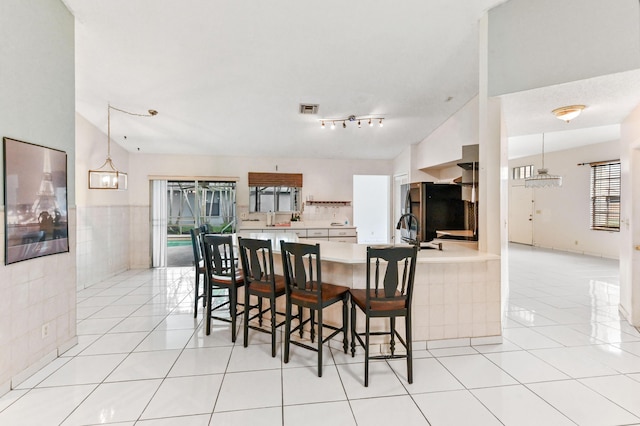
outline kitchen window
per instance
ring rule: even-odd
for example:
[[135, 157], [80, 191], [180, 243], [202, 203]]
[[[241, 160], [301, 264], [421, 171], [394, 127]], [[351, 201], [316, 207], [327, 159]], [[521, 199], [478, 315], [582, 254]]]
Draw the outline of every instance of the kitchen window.
[[590, 209], [590, 226], [592, 230], [619, 231], [620, 225], [620, 186], [621, 168], [619, 160], [617, 161], [591, 163], [590, 194], [591, 198]]
[[300, 199], [303, 177], [301, 173], [270, 173], [248, 172], [249, 196], [249, 212], [295, 212], [300, 210]]

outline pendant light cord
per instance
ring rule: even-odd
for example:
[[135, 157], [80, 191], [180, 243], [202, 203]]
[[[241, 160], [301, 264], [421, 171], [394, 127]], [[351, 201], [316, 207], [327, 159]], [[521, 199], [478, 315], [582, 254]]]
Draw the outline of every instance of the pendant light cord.
[[130, 115], [134, 116], [147, 117], [152, 117], [158, 114], [158, 111], [152, 109], [148, 110], [148, 113], [144, 114], [134, 113], [112, 106], [108, 102], [108, 152], [107, 159], [111, 160], [110, 153], [110, 144], [111, 140], [110, 133], [110, 113], [111, 109]]

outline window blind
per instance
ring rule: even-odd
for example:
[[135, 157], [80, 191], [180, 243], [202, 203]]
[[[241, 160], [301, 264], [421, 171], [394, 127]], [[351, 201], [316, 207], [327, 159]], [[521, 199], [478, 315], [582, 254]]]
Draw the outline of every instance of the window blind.
[[268, 187], [272, 186], [279, 187], [296, 187], [301, 188], [303, 183], [303, 175], [300, 173], [266, 173], [248, 172], [248, 186], [253, 187], [257, 186], [262, 187]]
[[620, 184], [621, 168], [619, 160], [619, 162], [591, 163], [591, 206], [590, 210], [591, 226], [591, 230], [600, 230], [619, 231], [620, 225]]

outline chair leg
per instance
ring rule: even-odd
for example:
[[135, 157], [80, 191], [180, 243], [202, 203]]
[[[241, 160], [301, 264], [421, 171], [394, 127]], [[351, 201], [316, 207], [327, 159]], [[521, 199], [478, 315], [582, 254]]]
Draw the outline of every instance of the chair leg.
[[303, 319], [303, 308], [300, 306], [298, 306], [298, 312], [299, 326], [300, 324], [299, 330], [299, 334], [300, 338], [303, 338], [303, 329], [302, 325]]
[[[203, 284], [203, 289], [202, 302], [203, 310], [206, 306], [206, 299], [208, 296], [206, 282], [206, 280]], [[203, 273], [201, 273], [204, 281], [206, 279]]]
[[368, 387], [369, 363], [369, 358], [370, 336], [370, 319], [368, 315], [366, 315], [365, 338], [365, 384], [364, 382], [365, 387]]
[[230, 312], [232, 328], [231, 332], [232, 336], [232, 342], [235, 343], [236, 339], [236, 317], [237, 309], [236, 311], [237, 297], [237, 289], [229, 289], [230, 308]]
[[205, 282], [205, 286], [207, 290], [206, 300], [205, 301], [206, 305], [205, 310], [205, 329], [206, 335], [210, 335], [211, 329], [212, 302], [212, 286], [208, 279]]
[[194, 318], [197, 318], [198, 305], [199, 297], [199, 282], [200, 274], [198, 270], [196, 268], [195, 281], [195, 285], [194, 306]]
[[276, 302], [275, 297], [270, 297], [270, 301], [271, 323], [271, 337], [272, 353], [272, 357], [276, 357], [276, 327], [277, 323], [276, 314]]
[[345, 355], [348, 351], [348, 297], [347, 299], [348, 294], [346, 294], [342, 301], [343, 305], [343, 323], [342, 327], [343, 337], [343, 348]]
[[312, 343], [314, 342], [315, 338], [315, 311], [312, 309], [310, 309], [310, 338]]
[[390, 317], [390, 348], [391, 354], [393, 357], [395, 350], [395, 317]]
[[[286, 303], [285, 318], [285, 335], [284, 358], [284, 363], [288, 363], [289, 361], [290, 336], [292, 318], [291, 316], [292, 308], [291, 304], [288, 300]], [[299, 313], [301, 312], [299, 307]]]
[[[322, 377], [323, 352], [323, 311], [321, 307], [318, 311], [318, 343], [317, 341], [318, 347], [318, 377]], [[313, 316], [313, 309], [312, 314]]]
[[244, 347], [246, 348], [248, 345], [248, 333], [249, 325], [248, 327], [250, 308], [249, 310], [250, 302], [250, 297], [249, 292], [245, 289], [244, 295], [245, 307], [243, 317], [244, 318], [243, 325], [243, 333]]
[[405, 336], [407, 355], [407, 379], [409, 384], [413, 383], [412, 354], [412, 344], [411, 321], [411, 314], [412, 313], [408, 312], [405, 318], [405, 326], [406, 324]]
[[259, 325], [260, 327], [263, 325], [263, 321], [262, 304], [263, 299], [262, 297], [258, 297], [259, 321]]
[[357, 332], [356, 323], [356, 306], [353, 300], [351, 300], [351, 351], [352, 357], [355, 357], [356, 345], [356, 336]]

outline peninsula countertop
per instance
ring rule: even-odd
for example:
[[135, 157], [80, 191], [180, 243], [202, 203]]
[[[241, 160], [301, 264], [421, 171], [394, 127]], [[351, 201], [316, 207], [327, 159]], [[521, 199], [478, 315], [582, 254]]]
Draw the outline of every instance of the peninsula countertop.
[[[443, 250], [423, 249], [418, 252], [418, 263], [444, 263], [477, 262], [500, 259], [497, 255], [481, 252], [465, 244], [452, 241], [442, 242]], [[305, 239], [300, 241], [306, 244], [320, 244], [320, 251], [323, 261], [351, 264], [364, 264], [366, 260], [366, 254], [367, 244], [361, 244], [329, 241], [318, 239]], [[287, 241], [298, 241], [294, 233], [270, 232], [258, 232], [244, 231], [240, 229], [238, 235], [242, 237], [268, 239], [274, 241], [274, 252], [279, 253], [279, 242], [281, 238]]]

